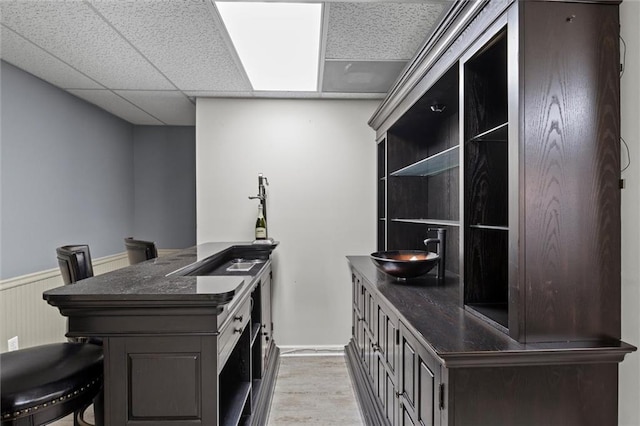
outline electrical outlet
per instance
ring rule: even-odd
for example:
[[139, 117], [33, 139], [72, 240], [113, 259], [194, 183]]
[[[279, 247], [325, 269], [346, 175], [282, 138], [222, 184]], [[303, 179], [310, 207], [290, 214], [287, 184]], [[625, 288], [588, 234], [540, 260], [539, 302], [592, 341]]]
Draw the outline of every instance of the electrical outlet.
[[15, 336], [8, 340], [8, 351], [14, 351], [19, 349], [19, 343], [18, 336]]

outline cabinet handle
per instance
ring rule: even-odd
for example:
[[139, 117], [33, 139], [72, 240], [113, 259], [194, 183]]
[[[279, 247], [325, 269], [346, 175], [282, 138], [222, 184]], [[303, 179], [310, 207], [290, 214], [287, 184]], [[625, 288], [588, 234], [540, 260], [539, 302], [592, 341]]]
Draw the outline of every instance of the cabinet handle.
[[372, 348], [374, 352], [380, 352], [381, 348], [378, 344], [372, 344]]
[[237, 333], [242, 333], [243, 330], [240, 328], [235, 328], [233, 332], [234, 334]]
[[234, 319], [236, 321], [242, 322], [243, 320], [243, 315], [238, 315], [240, 316], [235, 316]]

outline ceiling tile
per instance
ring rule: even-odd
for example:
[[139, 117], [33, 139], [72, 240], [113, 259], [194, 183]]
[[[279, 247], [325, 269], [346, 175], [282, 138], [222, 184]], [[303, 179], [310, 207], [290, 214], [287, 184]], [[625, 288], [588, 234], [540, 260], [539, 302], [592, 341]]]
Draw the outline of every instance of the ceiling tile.
[[239, 62], [227, 46], [227, 39], [222, 26], [217, 24], [218, 16], [210, 2], [164, 0], [152, 1], [131, 1], [95, 0], [91, 2], [106, 19], [146, 57], [159, 68], [168, 79], [181, 90], [207, 90], [228, 91], [251, 90], [250, 85]]
[[168, 125], [195, 125], [195, 106], [182, 92], [176, 91], [116, 91], [116, 93]]
[[21, 1], [3, 0], [0, 4], [0, 20], [6, 26], [108, 88], [125, 89], [172, 90], [176, 88], [165, 78], [90, 7], [86, 3], [79, 1]]
[[153, 117], [121, 97], [109, 90], [95, 90], [73, 89], [68, 91], [76, 96], [85, 100], [133, 124], [146, 125], [160, 125], [164, 123]]
[[323, 85], [322, 90], [326, 92], [365, 93], [386, 93], [397, 78], [406, 64], [406, 61], [335, 61], [331, 60], [324, 63]]
[[57, 59], [10, 30], [4, 27], [0, 27], [0, 58], [7, 62], [40, 78], [54, 85], [64, 89], [70, 88], [91, 89], [103, 88], [98, 84], [89, 78], [71, 67], [65, 63]]
[[407, 60], [411, 58], [422, 44], [441, 15], [445, 6], [441, 3], [414, 3], [346, 2], [327, 3], [329, 20], [328, 26], [325, 58], [330, 59], [376, 60]]

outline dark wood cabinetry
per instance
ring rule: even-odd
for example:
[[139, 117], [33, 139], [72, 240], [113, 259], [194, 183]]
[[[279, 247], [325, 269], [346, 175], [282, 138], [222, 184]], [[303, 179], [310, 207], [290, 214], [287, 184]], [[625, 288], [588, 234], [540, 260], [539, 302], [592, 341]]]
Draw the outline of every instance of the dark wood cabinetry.
[[[153, 261], [145, 262], [85, 280], [73, 286], [64, 286], [44, 292], [45, 299], [69, 318], [69, 336], [100, 336], [103, 342], [105, 371], [104, 378], [105, 412], [104, 424], [108, 426], [141, 425], [261, 425], [266, 423], [279, 363], [279, 350], [272, 339], [271, 304], [271, 271], [270, 250], [260, 252], [254, 245], [236, 245], [229, 243], [205, 243]], [[227, 269], [240, 255], [244, 258], [260, 255], [249, 271], [231, 272]]]
[[522, 342], [573, 340], [597, 340], [604, 336], [620, 338], [620, 248], [618, 10], [616, 2], [490, 1], [481, 7], [460, 2], [452, 7], [457, 13], [448, 30], [461, 32], [450, 48], [418, 76], [418, 71], [430, 53], [425, 48], [405, 77], [409, 91], [397, 86], [370, 121], [378, 134], [379, 215], [381, 220], [378, 250], [423, 249], [430, 227], [447, 228], [446, 266], [449, 273], [460, 277], [462, 306]]
[[[359, 297], [353, 305], [353, 338], [346, 348], [347, 363], [367, 425], [454, 425], [583, 426], [617, 425], [617, 365], [634, 347], [618, 340], [535, 343], [522, 344], [460, 307], [458, 280], [448, 276], [443, 285], [434, 277], [427, 277], [408, 284], [399, 285], [392, 278], [378, 271], [367, 256], [349, 256], [348, 260], [352, 273], [354, 291]], [[371, 323], [370, 312], [378, 312], [378, 321]]]
[[[615, 425], [617, 413], [617, 362], [635, 348], [620, 341], [619, 30], [617, 1], [543, 1], [493, 0], [485, 2], [454, 1], [445, 21], [411, 63], [370, 120], [378, 141], [378, 250], [425, 249], [423, 241], [434, 227], [447, 229], [445, 284], [438, 283], [433, 274], [401, 284], [375, 270], [369, 259], [349, 258], [362, 304], [354, 305], [354, 339], [347, 347], [349, 365], [369, 424]], [[389, 329], [396, 333], [394, 349], [380, 344], [389, 343]], [[396, 398], [389, 400], [389, 389], [393, 389]]]
[[440, 364], [413, 335], [404, 325], [400, 322], [400, 362], [401, 370], [399, 375], [401, 384], [400, 405], [401, 409], [400, 418], [400, 425], [414, 425], [435, 426], [441, 424], [441, 414], [440, 409], [444, 407], [444, 388], [440, 375], [441, 370]]

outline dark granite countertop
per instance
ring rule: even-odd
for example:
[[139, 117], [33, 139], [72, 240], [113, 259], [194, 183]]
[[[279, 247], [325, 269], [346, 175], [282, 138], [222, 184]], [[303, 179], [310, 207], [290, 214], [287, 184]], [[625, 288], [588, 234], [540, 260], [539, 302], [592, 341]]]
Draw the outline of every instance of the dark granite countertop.
[[395, 282], [393, 278], [379, 271], [368, 256], [347, 256], [348, 261], [376, 290], [383, 303], [393, 310], [416, 337], [449, 367], [470, 366], [557, 364], [580, 361], [585, 362], [621, 362], [625, 354], [634, 351], [634, 347], [618, 340], [600, 341], [540, 343], [532, 344], [522, 344], [512, 339], [506, 334], [466, 311], [460, 306], [459, 280], [457, 276], [448, 273], [445, 282], [439, 286], [435, 274], [402, 283]]
[[49, 290], [43, 293], [43, 298], [56, 307], [70, 302], [79, 303], [110, 304], [117, 303], [121, 305], [164, 302], [174, 305], [184, 302], [189, 304], [200, 303], [204, 305], [226, 304], [241, 290], [242, 286], [251, 282], [254, 277], [258, 275], [266, 263], [258, 264], [249, 272], [240, 272], [220, 274], [213, 276], [183, 276], [179, 273], [169, 274], [197, 263], [201, 263], [231, 248], [241, 246], [251, 246], [251, 243], [221, 242], [219, 243], [207, 243], [185, 249], [170, 255], [154, 259], [80, 281], [71, 285], [67, 285]]

